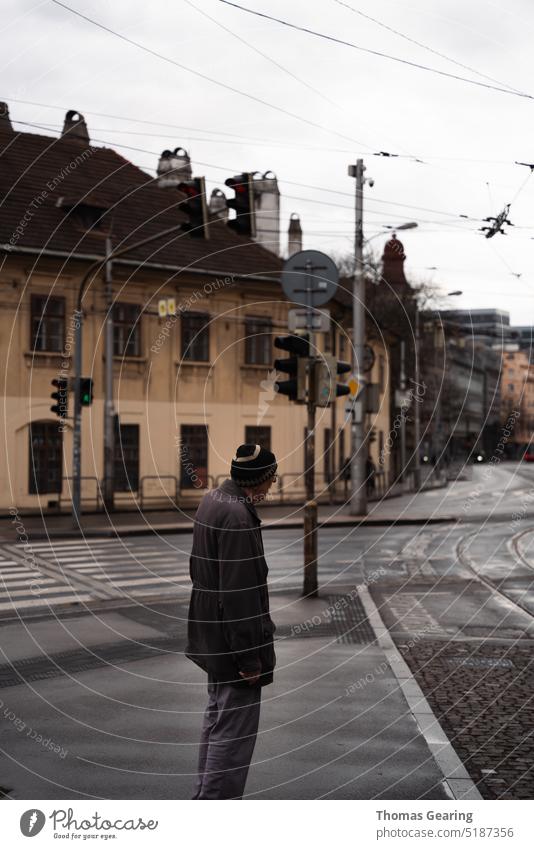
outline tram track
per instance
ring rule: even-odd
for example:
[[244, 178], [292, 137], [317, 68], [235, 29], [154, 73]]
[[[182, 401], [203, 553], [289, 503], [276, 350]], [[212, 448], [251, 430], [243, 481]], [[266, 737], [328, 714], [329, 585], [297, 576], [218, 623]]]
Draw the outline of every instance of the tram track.
[[[479, 570], [475, 567], [475, 559], [466, 552], [470, 542], [478, 536], [480, 530], [476, 530], [463, 535], [457, 542], [455, 548], [457, 557], [462, 566], [468, 570], [474, 575], [475, 579], [487, 589], [496, 594], [507, 603], [527, 614], [533, 622], [533, 630], [534, 628], [534, 614], [531, 608], [520, 600], [511, 596], [503, 590], [502, 585], [503, 581], [508, 579], [512, 576], [508, 575], [498, 583], [490, 578], [481, 574]], [[533, 582], [534, 580], [534, 566], [523, 558], [516, 546], [514, 540], [528, 532], [533, 532], [534, 528], [530, 528], [513, 537], [509, 542], [513, 548], [513, 552], [519, 557], [521, 563], [533, 572]]]

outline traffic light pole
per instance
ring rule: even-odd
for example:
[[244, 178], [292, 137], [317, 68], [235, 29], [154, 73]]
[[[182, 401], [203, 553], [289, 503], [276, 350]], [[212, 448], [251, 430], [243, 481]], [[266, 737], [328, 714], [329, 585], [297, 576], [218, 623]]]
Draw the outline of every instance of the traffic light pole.
[[[355, 209], [355, 233], [353, 291], [352, 307], [353, 313], [353, 359], [355, 372], [361, 373], [364, 357], [365, 335], [365, 281], [363, 261], [363, 191], [365, 180], [364, 175], [365, 167], [362, 159], [358, 159], [355, 166], [349, 166], [349, 175], [356, 178]], [[351, 433], [352, 437], [351, 466], [351, 486], [350, 509], [351, 515], [367, 515], [367, 501], [365, 481], [366, 473], [365, 438], [365, 384], [363, 384], [358, 399], [358, 414], [353, 413]]]
[[83, 311], [82, 307], [85, 288], [90, 278], [94, 276], [103, 265], [115, 259], [152, 242], [183, 231], [183, 225], [180, 223], [136, 242], [114, 250], [92, 263], [83, 276], [79, 286], [77, 298], [77, 305], [74, 316], [75, 340], [74, 365], [74, 408], [72, 476], [73, 480], [72, 491], [72, 515], [74, 527], [79, 528], [81, 512], [81, 414], [82, 410], [81, 395], [82, 355], [83, 333]]
[[[113, 302], [112, 279], [112, 262], [108, 259], [105, 268], [105, 296], [106, 308], [105, 331], [105, 389], [104, 412], [104, 466], [103, 497], [106, 510], [114, 510], [114, 404], [113, 381]], [[112, 253], [112, 246], [111, 239], [108, 235], [106, 239], [106, 257], [110, 257]]]
[[[308, 416], [305, 451], [306, 463], [305, 473], [306, 495], [306, 502], [304, 506], [304, 572], [303, 597], [316, 597], [318, 593], [317, 558], [317, 504], [315, 497], [315, 406], [314, 400], [308, 401], [307, 408]], [[313, 362], [311, 358], [309, 362], [310, 371], [308, 377], [309, 388], [313, 379]]]

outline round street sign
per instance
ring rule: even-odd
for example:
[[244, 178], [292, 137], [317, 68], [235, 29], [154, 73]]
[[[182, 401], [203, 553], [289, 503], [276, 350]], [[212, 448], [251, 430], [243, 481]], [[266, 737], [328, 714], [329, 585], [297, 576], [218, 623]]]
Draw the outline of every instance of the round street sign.
[[363, 371], [367, 373], [371, 371], [374, 365], [375, 361], [375, 354], [373, 348], [369, 345], [365, 345], [364, 350]]
[[305, 250], [297, 253], [290, 257], [284, 264], [281, 280], [283, 290], [286, 295], [293, 303], [308, 307], [317, 307], [325, 304], [332, 299], [336, 291], [339, 277], [339, 273], [337, 267], [331, 258], [322, 252], [311, 250]]

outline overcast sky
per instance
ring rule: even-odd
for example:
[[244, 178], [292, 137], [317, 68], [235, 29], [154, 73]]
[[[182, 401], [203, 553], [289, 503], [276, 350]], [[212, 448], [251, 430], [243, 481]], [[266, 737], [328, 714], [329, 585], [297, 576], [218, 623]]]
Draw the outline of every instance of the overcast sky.
[[[534, 259], [534, 178], [514, 161], [534, 162], [534, 100], [471, 85], [307, 35], [246, 13], [215, 0], [177, 0], [173, 2], [129, 0], [65, 0], [72, 8], [181, 64], [289, 112], [295, 117], [233, 92], [140, 50], [49, 1], [4, 0], [2, 20], [2, 98], [9, 103], [12, 120], [39, 124], [55, 135], [62, 126], [64, 112], [71, 108], [84, 113], [93, 143], [106, 142], [153, 175], [160, 151], [182, 145], [190, 151], [196, 176], [206, 175], [209, 193], [214, 186], [224, 187], [224, 178], [245, 170], [275, 171], [281, 189], [283, 246], [290, 212], [300, 213], [304, 234], [304, 247], [339, 253], [352, 251], [354, 181], [347, 176], [347, 165], [362, 155], [375, 187], [366, 187], [364, 228], [367, 239], [388, 225], [417, 220], [419, 228], [402, 234], [410, 280], [430, 279], [441, 292], [462, 289], [463, 296], [452, 299], [450, 307], [508, 309], [514, 324], [533, 323]], [[241, 0], [242, 5], [353, 43], [451, 73], [534, 96], [534, 7], [527, 0], [498, 3], [482, 0], [346, 0], [352, 10], [332, 0]], [[458, 217], [463, 214], [478, 219], [497, 213], [511, 202], [509, 235], [487, 239], [477, 230], [483, 223]], [[442, 58], [354, 12], [360, 12], [449, 58]], [[403, 155], [407, 158], [381, 158], [371, 155], [380, 150]], [[386, 238], [378, 235], [372, 243], [380, 250]]]

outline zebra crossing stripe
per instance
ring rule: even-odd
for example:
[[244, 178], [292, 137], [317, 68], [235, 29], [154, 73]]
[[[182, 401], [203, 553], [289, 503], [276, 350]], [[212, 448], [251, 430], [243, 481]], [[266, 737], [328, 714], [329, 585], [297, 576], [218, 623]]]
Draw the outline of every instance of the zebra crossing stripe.
[[0, 602], [0, 611], [5, 610], [20, 610], [25, 608], [41, 606], [47, 607], [64, 603], [85, 602], [94, 600], [92, 596], [87, 594], [73, 596], [58, 596], [41, 600], [36, 598], [24, 600], [17, 600], [14, 602]]

